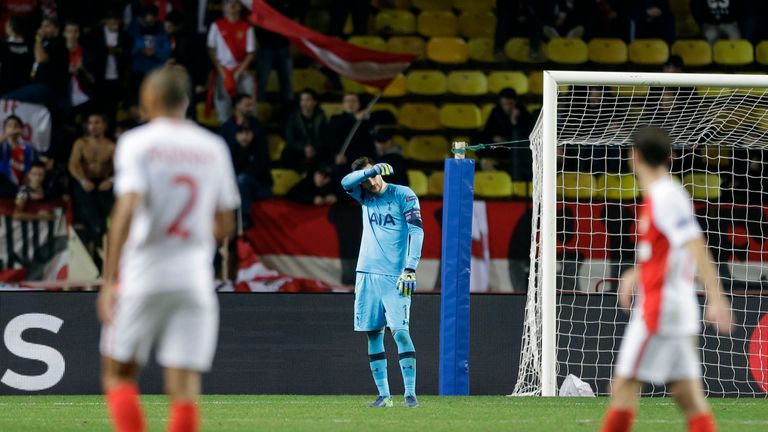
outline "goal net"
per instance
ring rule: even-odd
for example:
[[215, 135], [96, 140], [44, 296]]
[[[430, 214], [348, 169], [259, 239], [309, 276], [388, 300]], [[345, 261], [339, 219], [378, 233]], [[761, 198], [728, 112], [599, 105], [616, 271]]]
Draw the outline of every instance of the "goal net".
[[[531, 267], [519, 373], [514, 395], [554, 395], [566, 376], [572, 374], [587, 382], [601, 395], [608, 394], [611, 375], [629, 315], [617, 307], [616, 291], [621, 273], [635, 264], [635, 217], [642, 200], [628, 161], [631, 137], [638, 128], [646, 125], [664, 128], [673, 140], [672, 174], [687, 188], [693, 199], [696, 214], [717, 265], [725, 291], [730, 295], [737, 329], [729, 336], [720, 336], [707, 326], [699, 343], [705, 377], [705, 388], [709, 396], [765, 396], [768, 391], [768, 314], [768, 284], [768, 180], [765, 176], [768, 140], [768, 76], [731, 74], [645, 74], [577, 72], [545, 72], [544, 108], [531, 137], [534, 167]], [[665, 387], [647, 386], [645, 394], [665, 394]], [[703, 290], [699, 289], [701, 303], [705, 301]]]

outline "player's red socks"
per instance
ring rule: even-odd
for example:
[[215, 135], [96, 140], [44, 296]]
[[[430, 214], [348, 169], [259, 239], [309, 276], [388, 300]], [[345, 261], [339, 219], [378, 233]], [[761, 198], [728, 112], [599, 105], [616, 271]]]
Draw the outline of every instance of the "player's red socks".
[[121, 384], [108, 391], [106, 396], [108, 408], [117, 432], [142, 432], [146, 430], [145, 422], [138, 398], [139, 394], [137, 386], [131, 383]]
[[198, 407], [196, 403], [172, 403], [171, 414], [168, 430], [170, 432], [197, 432], [199, 429], [199, 422]]
[[609, 408], [604, 420], [601, 432], [629, 432], [631, 429], [635, 413], [631, 410], [622, 410], [614, 408]]
[[715, 432], [716, 430], [714, 419], [711, 413], [706, 413], [698, 415], [688, 418], [688, 432]]

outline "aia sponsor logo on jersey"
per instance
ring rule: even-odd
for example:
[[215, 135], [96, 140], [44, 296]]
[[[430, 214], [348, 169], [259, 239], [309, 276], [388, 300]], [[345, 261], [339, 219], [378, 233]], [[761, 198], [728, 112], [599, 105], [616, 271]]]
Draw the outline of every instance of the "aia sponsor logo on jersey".
[[373, 225], [379, 225], [383, 227], [390, 225], [395, 226], [396, 224], [394, 218], [390, 214], [372, 213], [369, 216], [369, 222]]

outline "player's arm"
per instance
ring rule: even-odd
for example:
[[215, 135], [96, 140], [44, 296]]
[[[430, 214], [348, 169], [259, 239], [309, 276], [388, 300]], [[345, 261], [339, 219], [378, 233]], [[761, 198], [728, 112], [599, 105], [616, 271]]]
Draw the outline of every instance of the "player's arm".
[[370, 178], [379, 175], [385, 176], [386, 175], [390, 175], [394, 173], [392, 166], [386, 163], [379, 163], [368, 169], [362, 169], [354, 171], [346, 175], [341, 181], [342, 187], [349, 193]]
[[222, 244], [225, 239], [233, 235], [236, 229], [235, 210], [240, 207], [241, 201], [232, 163], [230, 155], [226, 143], [222, 140], [220, 143], [220, 167], [219, 172], [223, 174], [220, 176], [221, 182], [219, 186], [217, 207], [214, 220], [214, 237], [218, 245]]
[[416, 277], [415, 273], [420, 260], [424, 237], [423, 226], [418, 199], [415, 194], [410, 194], [405, 196], [405, 209], [403, 213], [407, 225], [409, 242], [408, 243], [404, 270], [399, 279], [398, 284], [398, 288], [403, 296], [410, 296], [416, 288]]
[[706, 293], [707, 303], [705, 313], [705, 319], [713, 323], [718, 332], [728, 334], [731, 332], [733, 324], [729, 304], [727, 299], [723, 292], [721, 282], [709, 251], [703, 237], [698, 237], [689, 241], [686, 246], [687, 249], [693, 258], [698, 270], [698, 278], [704, 287]]
[[225, 210], [221, 211], [217, 211], [215, 215], [214, 224], [214, 237], [217, 244], [221, 245], [225, 239], [235, 234], [236, 224], [234, 212], [233, 210]]
[[85, 176], [81, 163], [83, 155], [82, 149], [83, 145], [83, 141], [79, 138], [74, 144], [68, 163], [68, 169], [70, 173], [76, 180], [82, 184], [88, 180]]
[[618, 290], [618, 301], [620, 306], [625, 309], [630, 309], [632, 305], [632, 298], [637, 282], [637, 268], [634, 266], [627, 270], [622, 274]]

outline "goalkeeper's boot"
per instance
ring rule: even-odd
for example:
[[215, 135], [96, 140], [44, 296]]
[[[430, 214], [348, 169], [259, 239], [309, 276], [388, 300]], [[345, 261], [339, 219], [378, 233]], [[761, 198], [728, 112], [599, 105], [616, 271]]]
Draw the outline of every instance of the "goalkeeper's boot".
[[416, 396], [410, 395], [409, 396], [405, 396], [404, 404], [406, 408], [414, 408], [419, 407], [419, 403], [417, 400]]
[[393, 401], [391, 397], [389, 396], [378, 396], [376, 400], [368, 405], [369, 408], [388, 408], [393, 407]]

